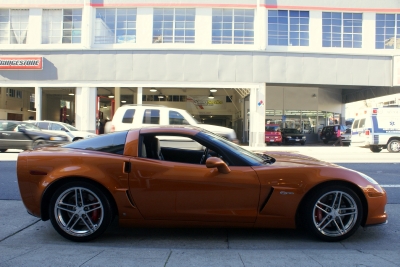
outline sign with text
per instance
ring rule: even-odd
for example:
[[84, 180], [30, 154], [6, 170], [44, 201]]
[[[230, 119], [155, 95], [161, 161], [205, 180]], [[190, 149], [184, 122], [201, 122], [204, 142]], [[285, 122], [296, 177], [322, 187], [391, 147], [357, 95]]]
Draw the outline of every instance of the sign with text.
[[1, 57], [0, 55], [0, 70], [42, 70], [43, 66], [43, 57], [32, 56], [22, 57]]

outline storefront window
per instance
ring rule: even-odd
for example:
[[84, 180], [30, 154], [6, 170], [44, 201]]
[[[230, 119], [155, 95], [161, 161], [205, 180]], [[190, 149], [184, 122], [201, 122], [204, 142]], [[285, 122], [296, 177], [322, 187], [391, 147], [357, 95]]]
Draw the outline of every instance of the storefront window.
[[28, 26], [29, 14], [29, 10], [21, 9], [17, 10], [9, 9], [0, 9], [0, 44], [26, 44]]
[[43, 31], [42, 40], [42, 44], [49, 44], [72, 43], [81, 43], [82, 9], [47, 9], [43, 10], [42, 31]]

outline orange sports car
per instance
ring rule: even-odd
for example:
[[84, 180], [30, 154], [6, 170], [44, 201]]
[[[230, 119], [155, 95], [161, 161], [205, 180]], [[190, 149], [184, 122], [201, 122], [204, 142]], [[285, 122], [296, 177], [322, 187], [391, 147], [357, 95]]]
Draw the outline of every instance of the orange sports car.
[[228, 227], [287, 228], [304, 227], [312, 234], [326, 241], [338, 241], [349, 237], [361, 226], [387, 223], [385, 208], [387, 201], [386, 193], [374, 179], [362, 173], [298, 154], [273, 152], [254, 153], [201, 128], [181, 126], [169, 126], [134, 129], [101, 135], [57, 147], [46, 147], [20, 153], [17, 162], [17, 177], [23, 202], [29, 213], [44, 220], [50, 220], [57, 232], [66, 238], [75, 241], [89, 241], [101, 235], [116, 216], [121, 226], [160, 227]]

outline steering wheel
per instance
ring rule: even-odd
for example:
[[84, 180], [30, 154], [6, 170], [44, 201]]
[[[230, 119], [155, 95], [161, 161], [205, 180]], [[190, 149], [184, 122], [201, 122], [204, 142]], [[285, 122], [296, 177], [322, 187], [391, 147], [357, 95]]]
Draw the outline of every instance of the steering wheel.
[[206, 162], [209, 151], [209, 149], [207, 146], [204, 150], [203, 154], [200, 161], [200, 164], [205, 164], [205, 162]]

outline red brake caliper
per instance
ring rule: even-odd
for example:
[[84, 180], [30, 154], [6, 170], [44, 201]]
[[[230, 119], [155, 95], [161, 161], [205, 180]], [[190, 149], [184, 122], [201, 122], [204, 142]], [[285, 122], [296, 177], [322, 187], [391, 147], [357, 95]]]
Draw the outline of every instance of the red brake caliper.
[[314, 215], [316, 220], [318, 223], [322, 221], [323, 217], [322, 211], [320, 209], [316, 209], [315, 211], [315, 215]]
[[[97, 221], [99, 217], [100, 213], [99, 209], [94, 209], [96, 210], [92, 211], [91, 218], [93, 222], [97, 222]], [[95, 206], [90, 207], [93, 208], [95, 208]], [[99, 202], [95, 200], [94, 202]]]

